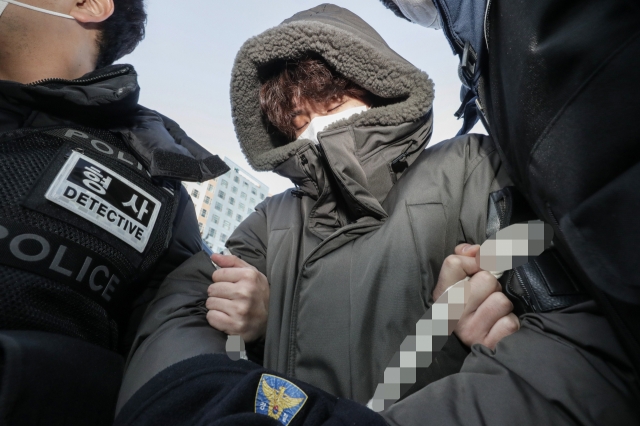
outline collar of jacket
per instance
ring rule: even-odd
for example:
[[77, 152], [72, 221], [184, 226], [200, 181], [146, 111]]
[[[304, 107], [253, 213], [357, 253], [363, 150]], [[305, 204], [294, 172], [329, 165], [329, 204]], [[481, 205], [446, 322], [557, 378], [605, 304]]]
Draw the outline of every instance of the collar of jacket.
[[23, 128], [40, 128], [59, 125], [97, 127], [120, 133], [141, 162], [146, 166], [152, 176], [194, 181], [202, 181], [212, 179], [228, 171], [228, 166], [217, 156], [211, 154], [190, 138], [176, 123], [156, 112], [140, 106], [138, 102], [140, 88], [137, 82], [137, 75], [132, 65], [113, 65], [91, 72], [76, 80], [48, 79], [29, 84], [24, 84], [8, 81], [0, 81], [0, 132], [14, 131]]
[[[357, 127], [351, 125], [330, 129], [319, 134], [319, 146], [309, 142], [304, 144], [287, 160], [275, 168], [274, 172], [290, 179], [304, 194], [316, 201], [309, 216], [309, 229], [323, 239], [341, 227], [367, 217], [382, 221], [386, 219], [387, 213], [381, 205], [392, 187], [421, 153], [431, 137], [432, 125], [431, 113], [420, 120], [395, 126]], [[394, 162], [402, 166], [393, 168]]]

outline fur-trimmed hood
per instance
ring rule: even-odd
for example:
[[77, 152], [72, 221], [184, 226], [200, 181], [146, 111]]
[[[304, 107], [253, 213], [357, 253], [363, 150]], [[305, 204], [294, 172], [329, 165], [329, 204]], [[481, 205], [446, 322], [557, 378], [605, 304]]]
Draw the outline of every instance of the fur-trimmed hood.
[[388, 105], [377, 107], [331, 126], [328, 130], [349, 125], [360, 128], [371, 126], [396, 126], [420, 120], [431, 113], [433, 97], [433, 84], [429, 77], [392, 50], [377, 32], [359, 17], [348, 10], [331, 4], [324, 4], [296, 14], [279, 25], [245, 42], [237, 55], [232, 73], [231, 98], [233, 120], [240, 145], [249, 163], [256, 171], [272, 171], [309, 142], [305, 141], [288, 142], [282, 135], [268, 132], [267, 123], [261, 112], [259, 101], [259, 90], [261, 86], [261, 70], [275, 61], [299, 57], [308, 52], [319, 54], [340, 73], [379, 97], [398, 100]]

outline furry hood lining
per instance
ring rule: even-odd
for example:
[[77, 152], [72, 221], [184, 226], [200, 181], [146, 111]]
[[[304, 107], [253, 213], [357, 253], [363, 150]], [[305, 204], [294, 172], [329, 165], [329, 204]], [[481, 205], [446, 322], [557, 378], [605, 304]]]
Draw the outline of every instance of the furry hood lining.
[[[309, 141], [295, 141], [290, 143], [279, 134], [269, 134], [266, 118], [262, 115], [259, 102], [260, 70], [274, 61], [298, 58], [306, 53], [312, 52], [321, 56], [340, 73], [379, 97], [400, 100], [389, 105], [375, 108], [330, 126], [334, 128], [349, 125], [361, 127], [370, 126], [391, 126], [418, 120], [431, 111], [434, 93], [433, 84], [427, 75], [395, 53], [373, 29], [353, 13], [333, 5], [324, 5], [296, 15], [284, 23], [248, 40], [242, 47], [237, 55], [232, 73], [231, 92], [232, 115], [236, 133], [242, 149], [250, 165], [257, 171], [271, 171]], [[331, 19], [323, 19], [322, 14], [329, 8], [332, 13]], [[319, 9], [319, 13], [312, 13], [310, 17], [303, 15]], [[302, 20], [295, 18], [303, 14]]]

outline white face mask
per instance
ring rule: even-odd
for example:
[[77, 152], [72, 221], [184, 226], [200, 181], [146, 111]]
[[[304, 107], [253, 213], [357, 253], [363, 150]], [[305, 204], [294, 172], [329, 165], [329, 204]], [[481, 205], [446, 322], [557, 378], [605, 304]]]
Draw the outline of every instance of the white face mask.
[[440, 29], [441, 27], [436, 6], [434, 4], [433, 0], [393, 0], [406, 18], [412, 22], [427, 28]]
[[64, 18], [71, 19], [76, 19], [72, 16], [40, 8], [13, 0], [0, 0], [0, 14], [1, 16], [8, 3], [18, 6], [47, 14]]
[[324, 116], [320, 116], [313, 118], [303, 133], [299, 136], [297, 140], [310, 140], [317, 144], [318, 141], [317, 134], [322, 131], [330, 125], [338, 121], [349, 118], [354, 115], [361, 113], [370, 109], [366, 106], [360, 106], [347, 109], [338, 113]]

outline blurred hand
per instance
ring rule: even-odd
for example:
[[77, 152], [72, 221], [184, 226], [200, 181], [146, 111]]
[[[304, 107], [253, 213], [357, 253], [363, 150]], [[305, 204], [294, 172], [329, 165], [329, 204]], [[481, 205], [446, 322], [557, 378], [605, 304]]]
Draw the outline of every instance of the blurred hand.
[[255, 341], [265, 335], [268, 314], [269, 298], [269, 286], [266, 276], [252, 266], [233, 255], [212, 254], [211, 258], [220, 268], [212, 274], [213, 283], [208, 288], [208, 298], [206, 302], [207, 314], [207, 321], [213, 327], [230, 335], [240, 335], [245, 342]]
[[454, 331], [465, 345], [481, 344], [493, 350], [498, 342], [503, 338], [517, 331], [520, 326], [518, 318], [512, 313], [513, 305], [502, 292], [501, 285], [491, 273], [481, 270], [479, 266], [479, 245], [460, 244], [455, 250], [455, 254], [446, 258], [441, 271], [433, 296], [435, 301], [447, 288], [470, 275], [470, 289], [471, 293], [462, 315]]

